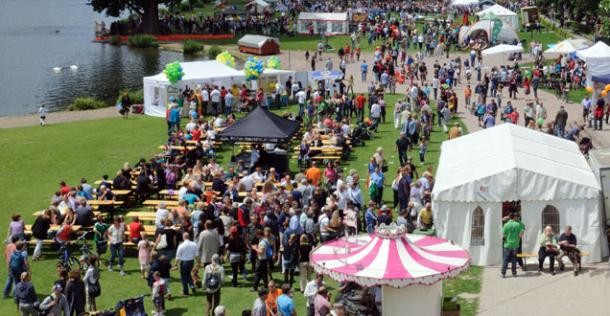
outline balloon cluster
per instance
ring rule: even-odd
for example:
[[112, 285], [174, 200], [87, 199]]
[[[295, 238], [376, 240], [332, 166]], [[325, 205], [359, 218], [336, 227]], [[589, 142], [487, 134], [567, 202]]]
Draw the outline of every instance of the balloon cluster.
[[266, 68], [271, 69], [280, 69], [281, 67], [281, 60], [276, 56], [271, 56], [266, 62]]
[[226, 50], [221, 53], [217, 55], [216, 60], [217, 61], [225, 65], [230, 67], [235, 68], [235, 58]]
[[184, 75], [183, 69], [179, 62], [177, 61], [170, 63], [166, 64], [166, 66], [163, 72], [172, 85], [176, 83], [182, 79]]
[[255, 57], [248, 57], [244, 65], [244, 73], [246, 77], [247, 80], [255, 80], [259, 78], [263, 71], [263, 61], [262, 61]]
[[610, 84], [607, 84], [604, 88], [604, 89], [600, 94], [601, 97], [606, 97], [610, 91]]

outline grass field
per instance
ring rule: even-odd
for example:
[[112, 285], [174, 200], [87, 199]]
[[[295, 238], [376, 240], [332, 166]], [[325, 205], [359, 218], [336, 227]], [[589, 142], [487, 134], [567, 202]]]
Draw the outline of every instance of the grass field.
[[[82, 177], [86, 177], [91, 183], [106, 173], [112, 177], [125, 161], [133, 163], [143, 157], [148, 158], [158, 151], [157, 146], [165, 142], [165, 123], [160, 119], [141, 116], [133, 116], [128, 120], [117, 118], [53, 125], [42, 128], [38, 126], [0, 130], [0, 147], [4, 149], [0, 154], [0, 214], [7, 224], [11, 213], [20, 212], [28, 224], [33, 222], [32, 212], [46, 207], [51, 196], [62, 179], [73, 185]], [[386, 174], [388, 186], [391, 182], [398, 166], [398, 160], [393, 151], [394, 143], [398, 133], [393, 127], [391, 114], [393, 105], [399, 96], [386, 96], [388, 104], [388, 122], [381, 125], [375, 139], [367, 142], [365, 147], [355, 147], [350, 159], [343, 164], [347, 168], [355, 168], [365, 178], [367, 161], [378, 146], [384, 147], [390, 170]], [[140, 280], [137, 261], [132, 252], [127, 258], [125, 268], [129, 275], [123, 278], [117, 273], [103, 272], [101, 281], [103, 294], [98, 300], [98, 308], [111, 308], [118, 300], [149, 293], [144, 280]], [[238, 288], [223, 287], [221, 302], [227, 306], [229, 315], [239, 315], [242, 309], [251, 308], [255, 294], [249, 291], [250, 280], [246, 282], [240, 278]], [[45, 251], [46, 259], [32, 264], [34, 284], [41, 299], [50, 292], [50, 288], [56, 277], [55, 269], [56, 255], [53, 251]], [[480, 291], [480, 268], [475, 267], [456, 279], [445, 282], [445, 291], [448, 296], [466, 292], [475, 294]], [[197, 295], [189, 297], [178, 296], [167, 303], [168, 315], [192, 315], [204, 310], [205, 298], [201, 290]], [[432, 133], [426, 165], [420, 167], [420, 173], [429, 163], [436, 169], [441, 143], [447, 136], [437, 130]], [[462, 304], [462, 315], [475, 315], [479, 301], [459, 299]], [[12, 301], [6, 300], [0, 307], [0, 315], [15, 315], [16, 311]], [[295, 298], [299, 315], [304, 315], [305, 301], [302, 295], [296, 293]], [[175, 271], [171, 283], [172, 293], [180, 293], [179, 275]], [[228, 162], [230, 147], [226, 145], [221, 152], [223, 162]], [[387, 202], [391, 202], [391, 188], [386, 188], [384, 198]], [[147, 311], [151, 311], [150, 299], [146, 297]], [[295, 111], [293, 106], [276, 112]], [[279, 282], [282, 276], [276, 272], [273, 276]], [[3, 224], [0, 234], [6, 234], [6, 228]], [[331, 288], [336, 288], [336, 283], [328, 281]], [[6, 271], [1, 275], [6, 278]], [[416, 151], [411, 154], [416, 157]]]

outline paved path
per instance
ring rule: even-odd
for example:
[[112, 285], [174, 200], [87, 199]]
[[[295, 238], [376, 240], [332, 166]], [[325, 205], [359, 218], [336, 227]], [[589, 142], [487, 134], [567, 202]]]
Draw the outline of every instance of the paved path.
[[484, 268], [482, 290], [480, 294], [479, 309], [478, 315], [484, 316], [517, 315], [555, 316], [560, 315], [609, 315], [610, 307], [610, 273], [607, 262], [584, 266], [580, 275], [575, 277], [572, 272], [570, 262], [566, 266], [566, 270], [553, 276], [548, 271], [548, 264], [542, 274], [532, 270], [536, 269], [533, 264], [529, 265], [530, 269], [526, 272], [518, 271], [518, 277], [501, 278], [499, 266]]
[[[115, 107], [113, 106], [107, 108], [83, 111], [64, 111], [47, 113], [47, 118], [46, 120], [47, 124], [53, 124], [69, 122], [82, 121], [114, 117], [118, 117], [119, 115]], [[0, 117], [0, 129], [5, 128], [10, 128], [39, 125], [39, 118], [38, 114], [28, 114], [28, 115], [8, 117]]]

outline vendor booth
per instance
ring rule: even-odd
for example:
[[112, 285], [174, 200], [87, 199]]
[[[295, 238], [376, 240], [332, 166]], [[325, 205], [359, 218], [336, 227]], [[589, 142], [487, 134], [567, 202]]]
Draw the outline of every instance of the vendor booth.
[[519, 29], [519, 21], [517, 13], [513, 12], [510, 10], [498, 4], [495, 4], [481, 11], [477, 12], [477, 15], [481, 18], [491, 13], [493, 15], [512, 27], [515, 31]]
[[[462, 248], [446, 240], [428, 236], [407, 234], [405, 227], [393, 223], [388, 226], [382, 224], [376, 228], [374, 234], [363, 234], [345, 237], [324, 243], [311, 252], [310, 262], [316, 272], [324, 274], [339, 282], [353, 282], [362, 287], [381, 286], [381, 316], [426, 315], [441, 315], [442, 305], [442, 280], [458, 276], [462, 272], [467, 270], [470, 264], [469, 253]], [[368, 315], [368, 313], [346, 313], [350, 315]]]
[[594, 45], [590, 47], [576, 52], [576, 56], [582, 60], [586, 63], [587, 86], [592, 86], [592, 76], [596, 76], [605, 75], [610, 73], [610, 47], [603, 42], [599, 41]]
[[[274, 145], [290, 144], [290, 140], [298, 131], [300, 127], [300, 121], [288, 120], [260, 107], [257, 107], [245, 117], [239, 120], [234, 124], [226, 128], [217, 135], [217, 139], [235, 144], [237, 142], [241, 142], [255, 144], [276, 144]], [[260, 157], [255, 166], [259, 166], [265, 169], [274, 168], [280, 173], [288, 171], [289, 159], [289, 148], [283, 148], [277, 147], [272, 150], [264, 150], [260, 152]], [[245, 151], [236, 158], [248, 161], [250, 156], [249, 152]]]
[[165, 117], [168, 101], [170, 96], [177, 97], [182, 90], [188, 85], [192, 90], [199, 84], [203, 85], [206, 84], [229, 87], [234, 84], [240, 84], [245, 81], [244, 73], [221, 63], [217, 61], [198, 61], [196, 62], [184, 62], [180, 63], [184, 72], [184, 76], [180, 81], [173, 85], [169, 81], [163, 72], [153, 76], [143, 78], [144, 108], [145, 114], [160, 117]]
[[247, 34], [238, 40], [239, 51], [243, 53], [247, 53], [257, 55], [272, 55], [280, 53], [280, 43], [278, 38], [271, 37], [260, 35]]
[[602, 211], [600, 207], [600, 186], [576, 143], [517, 125], [507, 123], [460, 137], [443, 143], [432, 198], [435, 226], [439, 236], [453, 241], [469, 250], [474, 265], [493, 265], [502, 263], [502, 218], [513, 212], [519, 212], [526, 228], [522, 245], [524, 253], [537, 253], [539, 236], [545, 226], [551, 226], [556, 234], [560, 234], [566, 225], [571, 225], [578, 240], [578, 248], [590, 253], [583, 261], [598, 262], [608, 254], [608, 249]]
[[312, 71], [308, 72], [308, 77], [309, 85], [317, 89], [326, 91], [326, 93], [332, 95], [334, 91], [338, 91], [339, 87], [337, 81], [343, 79], [344, 75], [340, 70], [333, 70], [329, 71], [323, 70], [318, 71]]
[[297, 25], [297, 30], [299, 34], [310, 34], [309, 30], [310, 26], [313, 27], [314, 34], [331, 35], [342, 35], [349, 34], [349, 21], [347, 12], [339, 13], [306, 12], [301, 12], [299, 15]]

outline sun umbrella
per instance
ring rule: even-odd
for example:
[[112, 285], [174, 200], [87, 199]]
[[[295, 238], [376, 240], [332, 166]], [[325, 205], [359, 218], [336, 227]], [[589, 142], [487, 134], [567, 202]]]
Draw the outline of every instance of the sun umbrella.
[[459, 275], [469, 267], [470, 258], [467, 251], [451, 242], [434, 237], [406, 234], [405, 228], [394, 224], [387, 226], [381, 224], [373, 234], [348, 237], [322, 244], [311, 253], [311, 263], [317, 272], [325, 274], [338, 281], [351, 281], [365, 287], [382, 286], [382, 312], [383, 316], [403, 315], [406, 307], [414, 315], [439, 315], [441, 302], [441, 280]]

